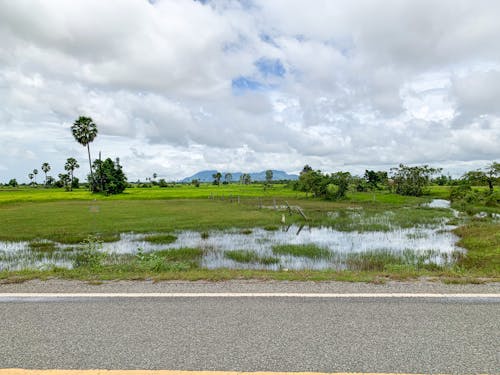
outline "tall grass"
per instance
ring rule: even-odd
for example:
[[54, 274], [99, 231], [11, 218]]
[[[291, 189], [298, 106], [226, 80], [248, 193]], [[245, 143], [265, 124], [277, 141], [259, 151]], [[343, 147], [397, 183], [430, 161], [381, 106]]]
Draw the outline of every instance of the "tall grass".
[[230, 251], [226, 251], [224, 254], [226, 258], [233, 260], [240, 263], [257, 263], [265, 265], [277, 264], [279, 263], [279, 259], [275, 257], [267, 256], [259, 256], [256, 252], [247, 250], [234, 250]]
[[279, 255], [289, 255], [299, 257], [304, 257], [314, 259], [325, 259], [330, 257], [331, 255], [330, 251], [313, 244], [297, 245], [286, 244], [284, 245], [277, 245], [273, 246], [272, 250], [274, 254]]

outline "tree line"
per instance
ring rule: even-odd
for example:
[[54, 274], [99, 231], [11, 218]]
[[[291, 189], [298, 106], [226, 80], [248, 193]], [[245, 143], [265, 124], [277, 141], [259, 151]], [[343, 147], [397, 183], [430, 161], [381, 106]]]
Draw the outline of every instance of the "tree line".
[[472, 186], [483, 185], [488, 186], [488, 194], [494, 194], [494, 186], [500, 184], [500, 163], [494, 162], [482, 169], [467, 172], [458, 179], [453, 179], [449, 176], [440, 175], [442, 168], [432, 168], [427, 165], [417, 166], [410, 166], [402, 164], [395, 168], [391, 168], [389, 172], [383, 171], [365, 170], [364, 176], [354, 176], [347, 172], [323, 173], [319, 170], [315, 170], [306, 164], [300, 173], [298, 181], [292, 183], [292, 189], [299, 191], [306, 192], [314, 197], [332, 200], [345, 198], [349, 188], [360, 192], [364, 191], [386, 189], [397, 194], [411, 196], [420, 196], [424, 194], [426, 188], [432, 183], [439, 185], [449, 185], [459, 187], [458, 191], [466, 192], [471, 191]]

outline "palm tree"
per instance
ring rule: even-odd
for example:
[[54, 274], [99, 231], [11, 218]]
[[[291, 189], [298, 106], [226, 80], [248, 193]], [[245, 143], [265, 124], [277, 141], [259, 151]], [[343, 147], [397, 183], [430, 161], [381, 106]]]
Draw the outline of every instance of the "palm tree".
[[34, 177], [34, 174], [33, 173], [29, 173], [28, 176], [30, 180], [30, 186], [32, 183], [32, 181]]
[[38, 174], [38, 170], [36, 169], [33, 170], [34, 178], [34, 182], [36, 186], [36, 175]]
[[98, 133], [96, 125], [90, 117], [80, 116], [74, 123], [71, 128], [73, 136], [77, 142], [84, 146], [87, 146], [89, 162], [90, 172], [90, 188], [93, 192], [95, 184], [92, 170], [92, 166], [90, 152], [89, 144], [94, 140]]
[[211, 176], [214, 178], [215, 185], [216, 183], [219, 187], [220, 185], [220, 180], [222, 176], [223, 175], [219, 172], [217, 172]]
[[74, 170], [80, 167], [76, 159], [75, 159], [71, 157], [69, 158], [68, 158], [64, 167], [65, 170], [69, 172], [70, 176], [70, 189], [68, 190], [72, 191], [73, 182], [73, 178]]
[[42, 170], [45, 174], [45, 186], [47, 186], [47, 174], [51, 169], [51, 168], [48, 162], [44, 162], [41, 167]]

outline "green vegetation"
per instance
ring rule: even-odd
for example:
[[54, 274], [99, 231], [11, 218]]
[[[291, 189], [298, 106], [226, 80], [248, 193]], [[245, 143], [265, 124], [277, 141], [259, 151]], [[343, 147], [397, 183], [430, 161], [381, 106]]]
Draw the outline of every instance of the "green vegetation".
[[182, 248], [180, 249], [167, 250], [149, 253], [143, 253], [140, 249], [132, 262], [127, 262], [121, 266], [123, 267], [128, 267], [129, 271], [136, 269], [143, 271], [159, 272], [186, 271], [198, 268], [203, 252], [199, 249]]
[[169, 244], [175, 242], [177, 239], [177, 237], [173, 235], [169, 234], [156, 234], [152, 235], [148, 235], [144, 237], [144, 240], [150, 243], [159, 244]]
[[387, 250], [380, 250], [376, 251], [369, 251], [361, 253], [355, 253], [347, 254], [346, 265], [348, 269], [356, 271], [401, 271], [403, 270], [417, 272], [421, 270], [436, 271], [441, 271], [449, 268], [447, 264], [439, 265], [434, 262], [434, 258], [439, 254], [436, 251], [430, 250], [417, 254], [410, 250], [405, 251], [401, 253], [397, 253]]
[[[5, 204], [0, 206], [0, 240], [27, 240], [44, 239], [71, 244], [82, 242], [91, 233], [105, 242], [118, 239], [119, 232], [160, 233], [171, 233], [177, 230], [194, 230], [207, 233], [212, 229], [225, 229], [233, 227], [245, 228], [268, 225], [279, 222], [281, 216], [278, 212], [263, 210], [245, 205], [230, 204], [225, 202], [206, 200], [110, 200], [96, 201], [69, 201]], [[224, 214], [214, 216], [217, 211]]]
[[139, 188], [137, 187], [129, 188], [121, 194], [112, 196], [106, 196], [93, 194], [87, 190], [81, 189], [77, 189], [71, 192], [63, 189], [39, 189], [27, 187], [11, 188], [13, 187], [0, 187], [0, 205], [7, 203], [36, 202], [75, 201], [91, 201], [95, 200], [100, 201], [146, 200], [185, 199], [201, 199], [205, 200], [211, 198], [216, 201], [222, 200], [227, 201], [231, 199], [236, 203], [237, 197], [244, 198], [267, 198], [278, 197], [283, 199], [290, 198], [298, 198], [305, 197], [305, 194], [291, 190], [283, 184], [274, 184], [272, 189], [264, 190], [261, 184], [246, 185], [232, 184], [216, 186], [209, 184], [201, 184], [198, 188], [189, 184], [176, 184], [169, 187], [161, 188], [163, 187], [155, 186], [148, 188]]
[[328, 249], [321, 248], [313, 244], [299, 245], [290, 245], [279, 245], [273, 246], [272, 250], [275, 255], [288, 255], [300, 257], [304, 257], [314, 259], [327, 259], [332, 255]]
[[[131, 188], [118, 196], [94, 195], [87, 190], [42, 189], [10, 186], [0, 188], [0, 240], [17, 241], [29, 241], [28, 250], [34, 259], [62, 260], [73, 265], [75, 269], [52, 267], [41, 270], [0, 271], [0, 280], [11, 282], [32, 278], [62, 277], [88, 280], [107, 279], [144, 279], [223, 280], [231, 278], [250, 278], [284, 280], [327, 280], [376, 281], [422, 277], [438, 278], [452, 282], [480, 282], [484, 280], [499, 280], [500, 238], [500, 223], [493, 215], [500, 214], [497, 189], [490, 193], [488, 186], [464, 188], [465, 193], [453, 200], [453, 207], [466, 213], [455, 219], [449, 210], [422, 206], [433, 198], [449, 198], [454, 187], [430, 185], [422, 197], [397, 195], [382, 188], [383, 183], [370, 172], [371, 180], [366, 191], [357, 191], [353, 184], [344, 198], [333, 201], [306, 198], [306, 192], [295, 191], [279, 183], [264, 190], [263, 184], [233, 184], [167, 185], [170, 187]], [[305, 223], [312, 226], [322, 225], [345, 231], [389, 230], [394, 227], [407, 228], [445, 222], [463, 225], [454, 231], [461, 238], [458, 245], [468, 249], [466, 254], [454, 253], [447, 264], [439, 265], [434, 264], [432, 252], [418, 256], [411, 252], [396, 255], [386, 251], [348, 255], [345, 262], [347, 270], [302, 271], [212, 270], [200, 268], [203, 249], [171, 249], [134, 255], [104, 254], [99, 250], [101, 242], [116, 241], [121, 232], [145, 233], [145, 241], [161, 244], [175, 242], [175, 231], [190, 230], [199, 232], [202, 238], [208, 238], [210, 231], [238, 228], [237, 233], [251, 234], [254, 227], [276, 230], [281, 227], [283, 213], [286, 217], [286, 225]], [[274, 257], [260, 257], [251, 251], [241, 250], [226, 251], [225, 256], [241, 263], [278, 264], [279, 256], [287, 255], [317, 259], [331, 259], [338, 255], [313, 245], [284, 245], [273, 248]], [[307, 215], [307, 222], [297, 213], [290, 214], [287, 210], [273, 210], [274, 204], [285, 207], [285, 200], [291, 206], [299, 206]], [[59, 249], [57, 243], [78, 244], [86, 241], [77, 249]], [[0, 260], [8, 260], [11, 255], [0, 251]], [[477, 218], [472, 216], [485, 211], [486, 217]]]
[[265, 265], [277, 264], [279, 263], [279, 259], [275, 257], [267, 256], [263, 257], [259, 256], [256, 252], [247, 250], [234, 250], [230, 251], [226, 251], [224, 255], [229, 259], [242, 263], [257, 263]]
[[28, 246], [31, 251], [38, 252], [52, 252], [56, 250], [56, 245], [54, 242], [48, 241], [31, 241], [28, 245]]
[[474, 221], [456, 229], [455, 233], [462, 238], [457, 245], [467, 249], [467, 254], [458, 260], [458, 265], [479, 274], [496, 275], [500, 275], [500, 222], [482, 221]]

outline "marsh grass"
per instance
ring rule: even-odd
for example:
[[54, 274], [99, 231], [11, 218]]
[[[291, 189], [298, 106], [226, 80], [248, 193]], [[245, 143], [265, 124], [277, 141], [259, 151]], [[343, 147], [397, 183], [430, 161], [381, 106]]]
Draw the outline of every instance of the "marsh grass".
[[275, 231], [279, 230], [279, 226], [275, 225], [267, 225], [263, 227], [264, 230], [269, 231]]
[[174, 235], [168, 234], [151, 234], [153, 235], [148, 235], [143, 238], [147, 242], [155, 244], [169, 244], [175, 242], [178, 238]]
[[496, 275], [500, 275], [500, 223], [491, 222], [482, 222], [473, 221], [453, 231], [461, 238], [458, 245], [467, 249], [466, 255], [457, 260], [457, 264], [466, 268], [470, 269], [490, 275], [492, 274]]
[[270, 256], [259, 256], [255, 251], [245, 250], [233, 250], [227, 251], [224, 254], [225, 257], [240, 263], [256, 263], [266, 265], [278, 264], [280, 261], [278, 258]]
[[396, 272], [413, 270], [414, 271], [424, 270], [435, 271], [441, 270], [447, 265], [437, 265], [436, 260], [440, 253], [433, 250], [429, 250], [419, 253], [412, 250], [408, 249], [400, 253], [382, 249], [380, 250], [370, 251], [359, 253], [352, 253], [346, 254], [345, 262], [347, 269], [354, 271], [383, 271]]
[[33, 252], [40, 252], [49, 253], [54, 252], [57, 248], [56, 244], [54, 242], [48, 241], [30, 241], [28, 245], [29, 250]]
[[171, 249], [161, 250], [154, 253], [168, 261], [177, 262], [196, 262], [198, 265], [202, 258], [204, 253], [202, 249], [196, 248], [181, 248], [177, 249]]
[[314, 259], [328, 259], [332, 255], [328, 249], [322, 248], [318, 246], [313, 244], [296, 245], [288, 244], [283, 245], [276, 245], [272, 247], [272, 252], [276, 255], [289, 255], [299, 257], [304, 257]]
[[361, 232], [374, 231], [389, 231], [398, 228], [409, 228], [423, 226], [421, 227], [439, 225], [452, 218], [452, 212], [447, 209], [422, 207], [404, 207], [392, 208], [382, 207], [368, 207], [361, 209], [343, 208], [339, 208], [333, 211], [327, 212], [324, 219], [316, 216], [314, 224], [319, 224], [326, 225], [340, 231], [357, 231]]

